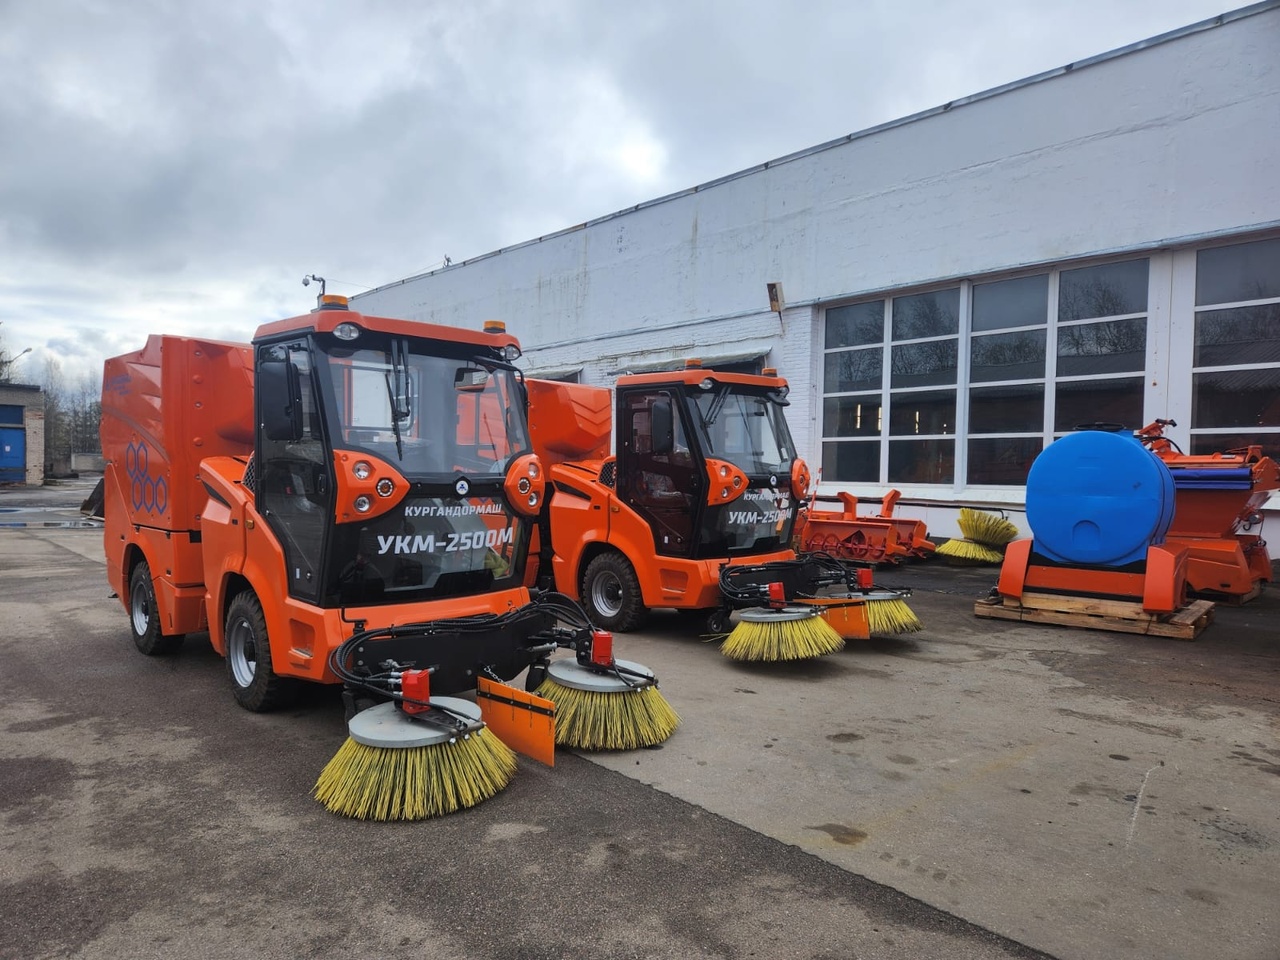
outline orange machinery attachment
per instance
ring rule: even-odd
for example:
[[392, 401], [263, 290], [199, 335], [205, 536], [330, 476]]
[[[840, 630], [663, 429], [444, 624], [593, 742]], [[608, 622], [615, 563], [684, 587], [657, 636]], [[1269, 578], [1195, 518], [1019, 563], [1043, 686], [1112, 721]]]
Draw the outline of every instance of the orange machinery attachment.
[[790, 544], [799, 507], [809, 490], [810, 472], [796, 453], [785, 418], [787, 383], [770, 369], [757, 375], [714, 371], [692, 361], [681, 371], [620, 376], [613, 390], [579, 384], [528, 380], [532, 448], [548, 467], [552, 491], [539, 524], [537, 565], [528, 578], [582, 601], [597, 624], [617, 632], [634, 629], [652, 607], [712, 611], [713, 629], [727, 625], [726, 599], [720, 588], [721, 567], [795, 560]]
[[1184, 455], [1164, 433], [1164, 426], [1176, 426], [1176, 422], [1158, 419], [1139, 431], [1139, 438], [1169, 468], [1175, 487], [1175, 512], [1165, 543], [1185, 547], [1187, 554], [1187, 580], [1189, 588], [1196, 593], [1224, 595], [1243, 600], [1254, 597], [1271, 578], [1271, 559], [1261, 533], [1263, 507], [1273, 491], [1280, 488], [1280, 466], [1254, 446], [1201, 456]]
[[872, 563], [897, 562], [911, 557], [922, 558], [934, 553], [934, 544], [927, 539], [927, 531], [924, 522], [894, 515], [900, 492], [892, 488], [884, 497], [877, 515], [858, 515], [858, 497], [846, 492], [838, 493], [843, 508], [838, 511], [816, 510], [811, 506], [801, 514], [796, 542], [800, 553], [825, 553], [840, 559]]

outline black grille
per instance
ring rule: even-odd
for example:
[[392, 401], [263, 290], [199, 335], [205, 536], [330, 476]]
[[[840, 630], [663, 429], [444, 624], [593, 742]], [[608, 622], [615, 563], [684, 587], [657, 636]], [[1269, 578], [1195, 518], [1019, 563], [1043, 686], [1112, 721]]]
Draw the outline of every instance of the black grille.
[[251, 455], [247, 463], [244, 475], [242, 481], [242, 486], [256, 496], [256, 487], [257, 477], [256, 462], [255, 458]]

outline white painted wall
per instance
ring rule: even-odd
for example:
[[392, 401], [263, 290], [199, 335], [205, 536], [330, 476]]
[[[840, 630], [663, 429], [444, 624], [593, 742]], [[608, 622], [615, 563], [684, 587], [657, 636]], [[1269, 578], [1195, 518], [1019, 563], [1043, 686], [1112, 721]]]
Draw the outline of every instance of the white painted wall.
[[[725, 355], [760, 349], [793, 385], [791, 424], [803, 456], [820, 463], [816, 429], [821, 351], [818, 304], [857, 295], [1112, 252], [1170, 247], [1199, 238], [1280, 224], [1280, 4], [1261, 4], [1187, 31], [846, 138], [575, 228], [354, 297], [355, 310], [476, 328], [488, 318], [502, 318], [523, 343], [529, 371], [582, 367], [585, 382], [605, 383], [616, 371], [657, 359]], [[768, 310], [768, 281], [781, 281], [789, 307], [781, 319]]]

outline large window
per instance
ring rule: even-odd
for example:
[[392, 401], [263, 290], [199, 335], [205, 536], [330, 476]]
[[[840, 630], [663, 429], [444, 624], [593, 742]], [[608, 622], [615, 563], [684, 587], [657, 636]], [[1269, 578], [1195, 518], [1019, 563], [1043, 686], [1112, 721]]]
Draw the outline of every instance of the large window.
[[1199, 250], [1196, 257], [1194, 341], [1192, 367], [1191, 454], [1205, 454], [1259, 443], [1272, 458], [1280, 457], [1280, 238]]
[[884, 384], [885, 324], [885, 300], [832, 308], [826, 311], [823, 415], [824, 433], [841, 441], [823, 444], [823, 476], [854, 482], [878, 482], [880, 478], [880, 439], [883, 429], [882, 391]]
[[1117, 424], [1132, 431], [1143, 426], [1143, 374], [1145, 370], [1149, 273], [1148, 259], [1140, 259], [1060, 271], [1059, 280], [1054, 430], [1057, 436], [1086, 424], [1100, 423]]
[[834, 482], [1016, 486], [1024, 484], [1033, 459], [1052, 437], [1086, 424], [1116, 422], [1131, 430], [1142, 426], [1149, 260], [1130, 260], [956, 286], [829, 308], [826, 312], [823, 397], [823, 479]]
[[1048, 273], [1006, 280], [972, 284], [972, 301], [968, 406], [968, 484], [1018, 485], [1024, 482], [1032, 460], [1043, 446], [1046, 357], [1046, 333], [1048, 321]]

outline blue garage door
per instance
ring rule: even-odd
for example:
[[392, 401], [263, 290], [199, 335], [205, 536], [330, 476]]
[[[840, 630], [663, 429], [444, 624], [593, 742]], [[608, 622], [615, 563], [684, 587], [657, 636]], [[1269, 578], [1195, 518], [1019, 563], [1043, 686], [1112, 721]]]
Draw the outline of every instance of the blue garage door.
[[0, 482], [25, 482], [26, 469], [25, 432], [22, 426], [23, 412], [22, 406], [0, 405]]

